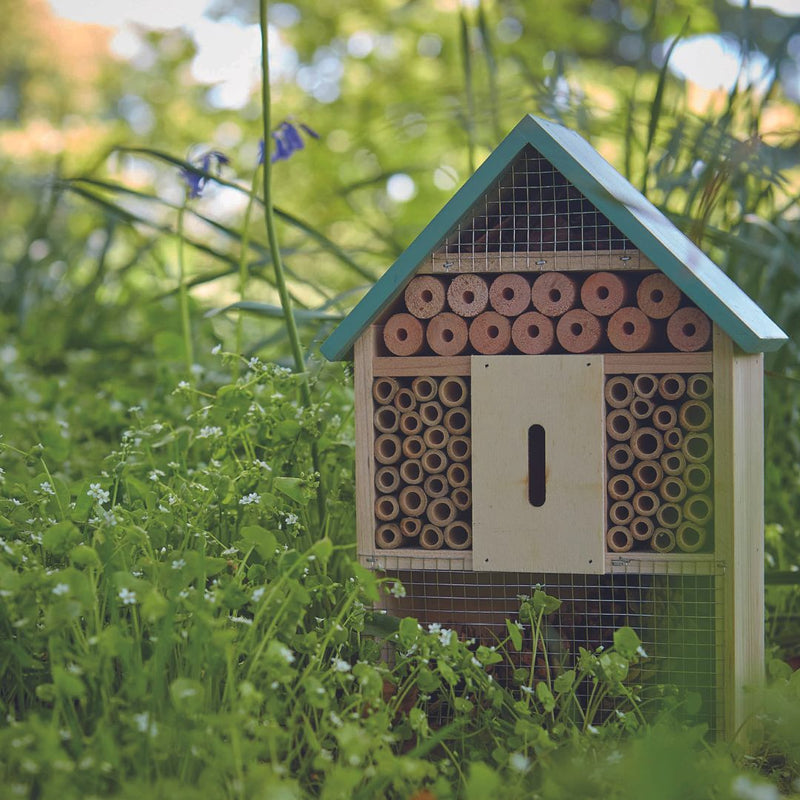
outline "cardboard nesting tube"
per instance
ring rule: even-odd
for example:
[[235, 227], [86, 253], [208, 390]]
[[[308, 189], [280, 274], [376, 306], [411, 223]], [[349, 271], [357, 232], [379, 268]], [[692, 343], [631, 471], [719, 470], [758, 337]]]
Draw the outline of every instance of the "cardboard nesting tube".
[[633, 463], [635, 459], [632, 451], [629, 446], [622, 444], [617, 444], [609, 448], [607, 454], [607, 459], [610, 466], [615, 469], [622, 470], [628, 469]]
[[664, 445], [669, 449], [678, 451], [682, 446], [684, 437], [683, 432], [680, 428], [674, 427], [663, 432]]
[[695, 307], [680, 308], [671, 315], [667, 323], [667, 337], [671, 345], [681, 352], [695, 352], [706, 346], [710, 338], [711, 332], [711, 325], [708, 317], [703, 311]]
[[665, 528], [675, 529], [683, 522], [683, 511], [681, 506], [675, 503], [667, 502], [660, 505], [656, 512], [656, 519], [659, 525]]
[[440, 474], [426, 476], [423, 486], [425, 493], [432, 499], [447, 496], [450, 490], [450, 487], [444, 475]]
[[404, 516], [418, 517], [424, 513], [428, 504], [428, 498], [421, 487], [414, 485], [409, 485], [402, 489], [399, 496], [399, 506]]
[[633, 479], [628, 475], [623, 473], [611, 477], [608, 482], [607, 488], [609, 497], [616, 501], [620, 501], [627, 500], [632, 497], [636, 490]]
[[547, 353], [552, 349], [556, 339], [554, 323], [552, 319], [536, 311], [530, 311], [521, 315], [514, 320], [511, 331], [513, 344], [524, 354], [535, 355]]
[[472, 504], [472, 497], [470, 489], [463, 487], [457, 487], [451, 493], [450, 498], [458, 511], [466, 511], [470, 509]]
[[647, 316], [656, 319], [666, 319], [677, 310], [681, 299], [681, 293], [677, 286], [665, 275], [661, 273], [654, 273], [645, 277], [640, 284], [637, 291], [637, 305]]
[[626, 552], [632, 549], [634, 542], [634, 538], [628, 527], [617, 525], [608, 529], [606, 536], [607, 545], [609, 550], [613, 552]]
[[616, 525], [628, 525], [635, 515], [633, 505], [626, 501], [617, 501], [609, 507], [608, 515], [610, 520]]
[[690, 398], [697, 400], [704, 400], [710, 397], [713, 391], [713, 384], [711, 376], [703, 374], [692, 374], [687, 380], [687, 393]]
[[397, 467], [389, 466], [383, 466], [376, 471], [375, 476], [375, 484], [377, 491], [383, 494], [389, 494], [397, 490], [400, 485], [400, 474]]
[[420, 435], [424, 427], [421, 417], [416, 411], [410, 411], [400, 415], [399, 428], [402, 433], [407, 436], [416, 435]]
[[387, 404], [392, 402], [396, 393], [399, 388], [399, 383], [395, 378], [389, 377], [382, 377], [375, 379], [373, 385], [373, 396], [376, 402], [381, 405]]
[[446, 447], [446, 451], [449, 459], [455, 462], [465, 462], [471, 457], [471, 440], [465, 436], [451, 436]]
[[444, 414], [443, 423], [444, 428], [452, 435], [464, 435], [470, 430], [471, 422], [471, 417], [469, 411], [464, 407], [455, 407], [450, 409]]
[[538, 276], [533, 283], [531, 294], [533, 304], [536, 310], [547, 316], [554, 317], [561, 316], [575, 306], [578, 295], [577, 283], [574, 278], [559, 272], [545, 272]]
[[610, 316], [623, 307], [628, 297], [628, 287], [623, 277], [611, 272], [596, 272], [591, 274], [584, 280], [580, 291], [581, 301], [585, 309], [594, 314], [603, 317]]
[[445, 526], [452, 522], [456, 516], [456, 508], [450, 499], [446, 497], [434, 498], [427, 504], [426, 515], [430, 523], [434, 525]]
[[664, 500], [668, 502], [673, 502], [677, 503], [682, 501], [687, 495], [687, 489], [686, 485], [682, 479], [676, 476], [667, 476], [662, 482], [659, 488], [659, 492]]
[[686, 468], [686, 459], [682, 452], [679, 451], [663, 452], [660, 458], [660, 463], [665, 474], [669, 476], [681, 476], [684, 472]]
[[664, 528], [656, 528], [651, 539], [651, 546], [653, 550], [659, 553], [668, 553], [674, 551], [676, 544], [676, 537], [672, 530]]
[[633, 383], [629, 378], [620, 375], [610, 377], [606, 382], [604, 392], [606, 403], [613, 408], [624, 408], [628, 407], [634, 398], [634, 392]]
[[659, 485], [663, 478], [663, 470], [661, 464], [655, 460], [638, 461], [633, 468], [633, 477], [641, 489], [650, 490], [654, 489]]
[[400, 437], [395, 434], [382, 434], [375, 439], [374, 448], [374, 454], [377, 461], [384, 465], [390, 465], [400, 460], [402, 451]]
[[691, 496], [684, 504], [683, 509], [684, 515], [686, 519], [698, 525], [704, 525], [709, 522], [713, 514], [713, 504], [711, 498], [706, 494], [696, 494]]
[[427, 376], [422, 376], [412, 379], [411, 389], [418, 401], [421, 403], [429, 402], [436, 398], [438, 390], [438, 382], [435, 378]]
[[691, 432], [685, 436], [681, 449], [687, 460], [692, 463], [703, 463], [707, 461], [711, 458], [713, 451], [713, 441], [711, 437], [708, 433], [701, 433]]
[[445, 286], [442, 280], [436, 277], [427, 275], [421, 275], [413, 278], [406, 287], [404, 297], [407, 310], [414, 316], [421, 319], [429, 319], [444, 309], [446, 298]]
[[397, 498], [392, 494], [377, 496], [374, 505], [375, 516], [379, 520], [388, 522], [399, 516], [400, 510]]
[[435, 401], [422, 402], [419, 408], [419, 413], [424, 423], [429, 426], [439, 425], [443, 419], [444, 410], [441, 404]]
[[593, 351], [600, 346], [603, 336], [603, 327], [597, 317], [583, 309], [572, 309], [564, 314], [559, 320], [556, 327], [556, 334], [558, 341], [565, 350], [571, 353], [585, 353]]
[[417, 406], [417, 399], [411, 389], [403, 387], [396, 392], [393, 402], [396, 408], [402, 413], [414, 411]]
[[529, 308], [531, 301], [531, 286], [523, 275], [512, 273], [505, 273], [496, 277], [492, 282], [489, 289], [489, 302], [494, 311], [507, 317], [517, 317]]
[[705, 401], [690, 399], [682, 404], [678, 413], [680, 423], [686, 430], [693, 431], [700, 431], [704, 430], [710, 426], [712, 421], [712, 415], [711, 408]]
[[706, 537], [706, 530], [692, 522], [684, 522], [678, 528], [675, 535], [677, 546], [681, 551], [689, 553], [696, 552], [702, 549], [705, 543]]
[[629, 306], [620, 309], [614, 313], [608, 321], [607, 334], [610, 344], [616, 349], [622, 352], [640, 352], [644, 350], [651, 344], [654, 334], [654, 329], [651, 320], [638, 308]]
[[677, 423], [678, 418], [676, 410], [671, 405], [659, 405], [653, 410], [652, 423], [655, 428], [663, 432], [675, 427]]
[[472, 543], [472, 530], [468, 522], [457, 520], [448, 524], [444, 530], [444, 538], [446, 546], [455, 550], [461, 550], [468, 549]]
[[660, 505], [661, 501], [654, 492], [647, 490], [643, 490], [635, 494], [632, 500], [632, 505], [636, 516], [643, 516], [647, 517], [652, 516], [656, 513]]
[[669, 373], [662, 376], [659, 381], [658, 390], [661, 397], [668, 402], [675, 402], [681, 399], [684, 395], [686, 391], [686, 382], [684, 377], [678, 373]]
[[384, 325], [383, 332], [384, 343], [389, 351], [396, 356], [412, 356], [416, 354], [422, 349], [425, 339], [425, 330], [423, 324], [415, 317], [410, 314], [402, 312], [391, 316]]
[[647, 541], [652, 537], [655, 527], [651, 518], [642, 516], [638, 516], [633, 519], [630, 525], [630, 529], [634, 539], [638, 541]]
[[462, 463], [453, 463], [448, 466], [447, 471], [447, 477], [448, 481], [452, 487], [457, 488], [464, 487], [468, 485], [470, 481], [470, 470]]
[[629, 409], [633, 417], [638, 420], [641, 421], [648, 419], [653, 414], [654, 408], [654, 403], [649, 399], [637, 397], [631, 402]]
[[637, 428], [637, 423], [629, 411], [625, 409], [614, 409], [606, 416], [606, 430], [609, 436], [615, 441], [622, 442], [630, 440]]
[[403, 482], [410, 485], [422, 484], [425, 476], [419, 459], [407, 459], [401, 463], [399, 470], [399, 475]]
[[418, 435], [405, 437], [402, 442], [402, 453], [407, 458], [420, 458], [427, 448], [422, 437]]
[[433, 449], [440, 449], [445, 448], [450, 437], [450, 433], [444, 426], [438, 425], [434, 425], [426, 428], [423, 434], [423, 439], [428, 448]]
[[375, 410], [373, 419], [375, 429], [382, 433], [394, 433], [399, 428], [400, 414], [394, 405], [384, 405]]
[[437, 474], [446, 470], [448, 460], [444, 453], [440, 450], [429, 450], [424, 453], [420, 459], [425, 473], [429, 475], [433, 474]]
[[489, 289], [486, 280], [477, 274], [463, 273], [456, 276], [451, 282], [447, 291], [447, 299], [451, 310], [461, 317], [475, 317], [487, 308], [489, 297]]
[[403, 517], [399, 523], [401, 532], [404, 537], [410, 539], [418, 536], [422, 528], [422, 522], [420, 518], [416, 517]]
[[468, 340], [468, 326], [464, 319], [450, 312], [442, 312], [431, 319], [428, 323], [426, 334], [427, 341], [432, 350], [438, 355], [445, 356], [451, 356], [461, 354], [467, 346]]
[[507, 318], [495, 311], [484, 311], [473, 319], [469, 326], [469, 340], [472, 346], [478, 353], [486, 355], [495, 355], [503, 353], [508, 349], [511, 342], [511, 324]]
[[634, 389], [638, 396], [646, 399], [650, 399], [654, 397], [659, 386], [659, 382], [655, 375], [643, 373], [638, 375], [633, 379]]
[[457, 376], [450, 376], [442, 379], [439, 386], [439, 398], [445, 407], [451, 408], [464, 405], [467, 399], [468, 393], [466, 382], [461, 378]]
[[425, 524], [422, 529], [419, 535], [419, 543], [422, 548], [429, 550], [442, 549], [444, 542], [444, 537], [442, 529], [438, 526], [431, 524]]
[[663, 438], [661, 433], [654, 428], [650, 427], [643, 427], [635, 430], [632, 435], [630, 441], [630, 445], [633, 452], [636, 457], [641, 460], [654, 460], [659, 458], [664, 448]]
[[696, 463], [687, 465], [683, 474], [683, 479], [686, 484], [688, 489], [693, 492], [702, 492], [710, 486], [711, 482], [711, 474], [710, 469], [704, 464]]
[[375, 539], [377, 547], [381, 549], [395, 549], [405, 542], [399, 526], [393, 523], [385, 523], [376, 528]]

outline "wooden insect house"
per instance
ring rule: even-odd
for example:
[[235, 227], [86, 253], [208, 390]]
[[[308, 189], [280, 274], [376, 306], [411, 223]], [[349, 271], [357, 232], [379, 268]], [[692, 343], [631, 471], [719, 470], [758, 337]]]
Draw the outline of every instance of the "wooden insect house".
[[407, 597], [387, 600], [394, 612], [414, 616], [423, 624], [437, 622], [491, 645], [520, 607], [518, 597], [538, 583], [563, 602], [550, 622], [569, 653], [610, 643], [614, 629], [628, 624], [638, 632], [649, 657], [650, 681], [683, 685], [702, 696], [703, 717], [716, 737], [732, 733], [745, 716], [745, 686], [759, 681], [763, 667], [763, 353], [778, 348], [787, 337], [724, 273], [576, 133], [550, 122], [526, 115], [322, 345], [330, 360], [354, 357], [358, 552], [361, 563], [402, 579]]

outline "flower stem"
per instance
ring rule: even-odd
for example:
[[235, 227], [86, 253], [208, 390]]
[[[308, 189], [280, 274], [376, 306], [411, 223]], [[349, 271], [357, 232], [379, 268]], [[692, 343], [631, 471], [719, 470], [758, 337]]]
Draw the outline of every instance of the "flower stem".
[[[250, 226], [253, 206], [258, 195], [260, 171], [257, 169], [254, 175], [246, 209], [240, 247], [238, 288], [239, 300], [243, 302], [245, 298], [247, 284], [249, 276], [248, 267], [248, 255], [250, 239]], [[235, 352], [242, 356], [243, 338], [243, 327], [244, 313], [240, 310], [237, 320], [236, 331]], [[238, 377], [241, 367], [241, 360], [237, 358], [234, 362], [234, 377]]]
[[183, 341], [184, 339], [184, 355], [186, 363], [186, 370], [187, 376], [191, 377], [194, 360], [189, 309], [188, 291], [186, 284], [184, 257], [184, 215], [186, 207], [185, 199], [178, 213], [177, 225], [178, 245], [178, 256], [179, 302]]

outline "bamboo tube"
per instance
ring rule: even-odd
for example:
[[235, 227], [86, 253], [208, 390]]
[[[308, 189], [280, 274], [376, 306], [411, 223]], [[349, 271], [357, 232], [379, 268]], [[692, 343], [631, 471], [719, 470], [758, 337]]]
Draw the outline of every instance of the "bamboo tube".
[[399, 475], [403, 482], [410, 485], [414, 485], [422, 483], [425, 478], [420, 459], [407, 459], [401, 463], [399, 470]]
[[455, 488], [467, 486], [470, 481], [470, 473], [468, 468], [462, 463], [453, 463], [448, 466], [446, 473], [447, 479], [451, 486]]
[[636, 516], [643, 516], [648, 517], [656, 514], [661, 502], [657, 495], [653, 492], [648, 490], [643, 490], [635, 494], [632, 500], [632, 505]]
[[623, 473], [611, 477], [608, 483], [608, 493], [609, 497], [616, 501], [628, 500], [635, 492], [636, 488], [633, 479], [628, 475]]
[[414, 517], [421, 516], [425, 511], [428, 503], [428, 499], [421, 487], [414, 485], [409, 485], [402, 489], [399, 496], [399, 506], [404, 516], [410, 516]]
[[581, 301], [585, 309], [596, 316], [606, 317], [612, 315], [622, 307], [628, 298], [628, 288], [624, 279], [615, 273], [607, 272], [596, 272], [589, 275], [583, 282], [580, 292]]
[[452, 356], [460, 354], [466, 349], [468, 341], [468, 326], [464, 319], [450, 312], [443, 312], [433, 317], [428, 323], [426, 334], [427, 342], [436, 355], [446, 356]]
[[610, 344], [617, 350], [624, 352], [640, 352], [646, 350], [653, 340], [654, 334], [654, 328], [651, 320], [638, 308], [629, 306], [620, 309], [614, 313], [608, 321], [607, 334]]
[[421, 417], [415, 410], [401, 414], [400, 417], [399, 428], [401, 432], [407, 436], [416, 435], [420, 435], [424, 427]]
[[427, 448], [422, 437], [417, 435], [404, 438], [402, 442], [402, 453], [407, 458], [420, 458]]
[[399, 425], [400, 415], [397, 409], [392, 405], [384, 405], [376, 409], [374, 415], [374, 427], [381, 433], [393, 433], [398, 430]]
[[669, 373], [662, 376], [658, 385], [658, 390], [661, 397], [668, 402], [675, 402], [679, 400], [684, 396], [686, 389], [686, 382], [684, 377], [678, 373]]
[[667, 448], [677, 451], [682, 447], [684, 438], [683, 432], [678, 426], [664, 431], [663, 434], [664, 443]]
[[532, 287], [532, 301], [535, 309], [546, 316], [555, 317], [560, 316], [574, 307], [578, 296], [577, 281], [566, 274], [557, 272], [546, 272], [539, 275], [535, 280]]
[[628, 378], [622, 375], [617, 375], [609, 378], [606, 382], [604, 392], [606, 403], [613, 408], [628, 408], [634, 397], [634, 390], [632, 381]]
[[391, 402], [399, 388], [399, 383], [395, 378], [389, 377], [376, 378], [373, 384], [373, 396], [376, 402], [381, 405], [387, 404]]
[[666, 502], [660, 505], [656, 512], [656, 519], [659, 525], [665, 528], [673, 529], [678, 527], [681, 523], [683, 519], [683, 512], [681, 507], [675, 503]]
[[511, 333], [514, 345], [524, 354], [534, 355], [547, 353], [553, 348], [555, 341], [555, 326], [552, 319], [538, 312], [532, 311], [521, 315], [514, 320]]
[[440, 403], [433, 401], [423, 402], [419, 407], [419, 413], [423, 421], [427, 425], [432, 426], [439, 425], [443, 419], [444, 409]]
[[668, 553], [674, 551], [676, 544], [676, 538], [673, 531], [665, 528], [656, 528], [650, 541], [652, 549], [659, 553]]
[[495, 311], [484, 311], [472, 320], [469, 326], [468, 336], [472, 346], [478, 353], [486, 355], [496, 355], [507, 351], [511, 342], [511, 324], [507, 318]]
[[690, 399], [681, 405], [678, 414], [679, 420], [684, 429], [691, 431], [703, 431], [711, 425], [712, 417], [711, 407], [703, 401]]
[[640, 397], [647, 399], [652, 399], [658, 389], [659, 383], [655, 375], [644, 373], [636, 375], [633, 381], [635, 393]]
[[400, 437], [394, 434], [382, 434], [375, 439], [374, 448], [374, 454], [377, 461], [382, 464], [387, 465], [392, 464], [400, 460], [401, 454], [401, 442]]
[[666, 319], [677, 310], [681, 299], [681, 292], [664, 273], [654, 273], [645, 277], [640, 284], [637, 293], [637, 306], [648, 316], [654, 319]]
[[457, 520], [450, 523], [444, 528], [444, 539], [446, 546], [452, 549], [459, 550], [468, 549], [472, 543], [472, 533], [471, 526], [466, 522]]
[[693, 492], [702, 492], [710, 486], [711, 482], [711, 474], [710, 469], [704, 464], [697, 463], [688, 465], [683, 473], [683, 479], [686, 484], [688, 489]]
[[647, 541], [652, 537], [655, 527], [651, 518], [642, 516], [636, 516], [631, 522], [630, 529], [634, 539], [638, 541]]
[[665, 474], [671, 476], [679, 476], [684, 473], [686, 466], [686, 459], [682, 452], [679, 451], [663, 452], [660, 458], [660, 463]]
[[436, 277], [427, 275], [413, 277], [406, 287], [404, 297], [407, 310], [414, 316], [421, 319], [429, 319], [442, 311], [445, 306], [445, 286], [442, 280]]
[[662, 482], [659, 488], [659, 492], [661, 496], [665, 501], [679, 503], [686, 497], [687, 492], [687, 488], [683, 480], [676, 476], [667, 476]]
[[434, 525], [445, 526], [454, 520], [456, 516], [456, 508], [450, 499], [446, 497], [434, 498], [427, 504], [426, 515], [430, 523]]
[[657, 430], [665, 431], [675, 427], [677, 423], [677, 412], [671, 405], [659, 405], [654, 410], [652, 420], [653, 425]]
[[607, 460], [612, 468], [620, 470], [624, 470], [630, 467], [634, 461], [634, 456], [630, 447], [624, 444], [617, 444], [608, 449]]
[[632, 471], [633, 477], [642, 489], [651, 490], [657, 487], [663, 478], [663, 470], [661, 465], [658, 461], [652, 460], [638, 461]]
[[423, 324], [415, 317], [407, 313], [399, 313], [391, 316], [384, 325], [383, 332], [384, 343], [389, 351], [396, 356], [411, 356], [416, 354], [422, 349], [425, 339], [425, 329]]
[[445, 447], [450, 437], [450, 432], [443, 426], [439, 425], [435, 425], [425, 429], [423, 435], [423, 439], [428, 448], [433, 449], [441, 449]]
[[708, 344], [711, 333], [711, 324], [705, 313], [698, 308], [692, 307], [684, 307], [677, 310], [669, 318], [667, 324], [667, 337], [670, 343], [676, 349], [682, 352], [692, 352], [700, 350]]
[[394, 404], [398, 411], [402, 413], [410, 412], [415, 410], [417, 406], [417, 400], [411, 389], [402, 386], [396, 393], [394, 397]]
[[442, 529], [436, 525], [430, 524], [425, 524], [422, 528], [419, 537], [419, 543], [422, 548], [429, 550], [442, 549], [444, 542], [444, 538]]
[[703, 463], [710, 459], [713, 452], [713, 442], [711, 436], [707, 433], [697, 433], [693, 432], [685, 435], [682, 447], [682, 451], [690, 463]]
[[567, 352], [574, 353], [586, 353], [597, 349], [601, 343], [603, 335], [603, 328], [598, 318], [583, 309], [572, 309], [564, 314], [558, 321], [556, 328], [556, 334], [558, 341]]
[[523, 275], [512, 273], [504, 273], [495, 278], [492, 282], [489, 289], [489, 303], [495, 311], [507, 317], [517, 317], [527, 310], [531, 302], [531, 286]]
[[631, 403], [629, 409], [633, 417], [638, 420], [641, 421], [648, 419], [653, 413], [654, 409], [654, 405], [652, 401], [644, 398], [636, 397]]
[[377, 547], [381, 549], [396, 549], [403, 543], [404, 539], [401, 533], [400, 528], [397, 524], [391, 523], [385, 523], [376, 528], [375, 539]]
[[447, 455], [449, 459], [455, 462], [463, 462], [468, 460], [471, 455], [471, 442], [469, 438], [464, 436], [451, 436], [447, 444], [446, 449]]
[[470, 273], [463, 273], [456, 276], [451, 282], [448, 288], [447, 297], [450, 308], [453, 312], [462, 317], [475, 317], [486, 309], [489, 297], [489, 291], [487, 281], [479, 275]]
[[684, 522], [678, 528], [675, 535], [677, 546], [681, 551], [689, 553], [696, 552], [702, 549], [706, 540], [706, 530], [691, 522]]
[[443, 497], [449, 493], [450, 487], [444, 475], [440, 474], [434, 474], [425, 478], [423, 486], [425, 492], [430, 499]]
[[401, 533], [405, 538], [410, 539], [417, 537], [422, 529], [422, 522], [420, 518], [416, 517], [403, 517], [400, 522], [400, 527]]
[[609, 436], [614, 440], [620, 442], [629, 441], [636, 430], [636, 422], [630, 413], [625, 409], [614, 409], [606, 416], [606, 430]]
[[465, 380], [456, 376], [444, 377], [440, 382], [438, 392], [440, 401], [447, 407], [450, 408], [464, 405], [468, 396], [468, 389]]
[[631, 437], [630, 444], [632, 450], [634, 454], [638, 459], [643, 460], [658, 459], [662, 452], [664, 446], [662, 434], [654, 428], [650, 427], [643, 427], [634, 431]]
[[711, 376], [703, 374], [693, 374], [687, 380], [687, 393], [690, 398], [697, 400], [704, 400], [710, 397], [713, 391], [713, 385]]
[[635, 516], [632, 504], [626, 501], [617, 501], [610, 506], [608, 511], [609, 519], [616, 525], [627, 525]]
[[383, 494], [390, 494], [400, 487], [400, 476], [398, 468], [390, 466], [383, 466], [376, 471], [375, 476], [375, 484], [378, 491]]
[[686, 519], [698, 525], [704, 525], [711, 519], [713, 512], [713, 505], [710, 497], [705, 494], [696, 494], [691, 496], [684, 504], [683, 509], [684, 515]]
[[450, 498], [456, 508], [460, 511], [466, 511], [470, 509], [472, 504], [472, 498], [471, 491], [465, 487], [460, 487], [453, 489]]
[[464, 406], [450, 409], [444, 414], [443, 423], [445, 429], [452, 435], [465, 435], [470, 429], [471, 417], [469, 412]]
[[626, 526], [617, 525], [612, 527], [607, 531], [606, 538], [608, 549], [614, 552], [626, 552], [632, 549], [634, 542], [634, 538], [630, 530]]
[[435, 400], [438, 390], [438, 382], [435, 378], [427, 376], [422, 376], [412, 379], [411, 389], [420, 404]]
[[388, 522], [395, 519], [399, 514], [400, 510], [397, 498], [393, 495], [382, 495], [376, 498], [374, 506], [375, 516], [379, 520]]
[[424, 471], [428, 474], [436, 474], [445, 471], [448, 463], [448, 459], [441, 450], [432, 450], [428, 449], [421, 457], [421, 461]]

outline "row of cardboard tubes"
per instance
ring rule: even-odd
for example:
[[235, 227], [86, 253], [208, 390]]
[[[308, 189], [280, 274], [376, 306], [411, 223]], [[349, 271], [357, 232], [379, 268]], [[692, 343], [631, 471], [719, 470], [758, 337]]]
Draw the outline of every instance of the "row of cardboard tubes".
[[384, 325], [383, 337], [386, 348], [394, 356], [412, 356], [421, 353], [426, 345], [437, 355], [452, 356], [465, 352], [470, 344], [477, 353], [488, 355], [517, 351], [530, 355], [549, 353], [559, 344], [568, 353], [586, 353], [600, 349], [607, 338], [611, 348], [623, 352], [639, 352], [653, 347], [662, 331], [672, 348], [686, 353], [704, 348], [710, 340], [711, 324], [704, 312], [694, 306], [680, 305], [685, 301], [679, 289], [662, 273], [647, 274], [635, 287], [633, 273], [593, 272], [582, 281], [566, 273], [548, 272], [540, 274], [531, 284], [523, 273], [503, 273], [491, 280], [475, 273], [459, 274], [447, 284], [443, 278], [427, 275], [417, 276], [408, 283], [404, 297], [406, 310], [391, 315]]

